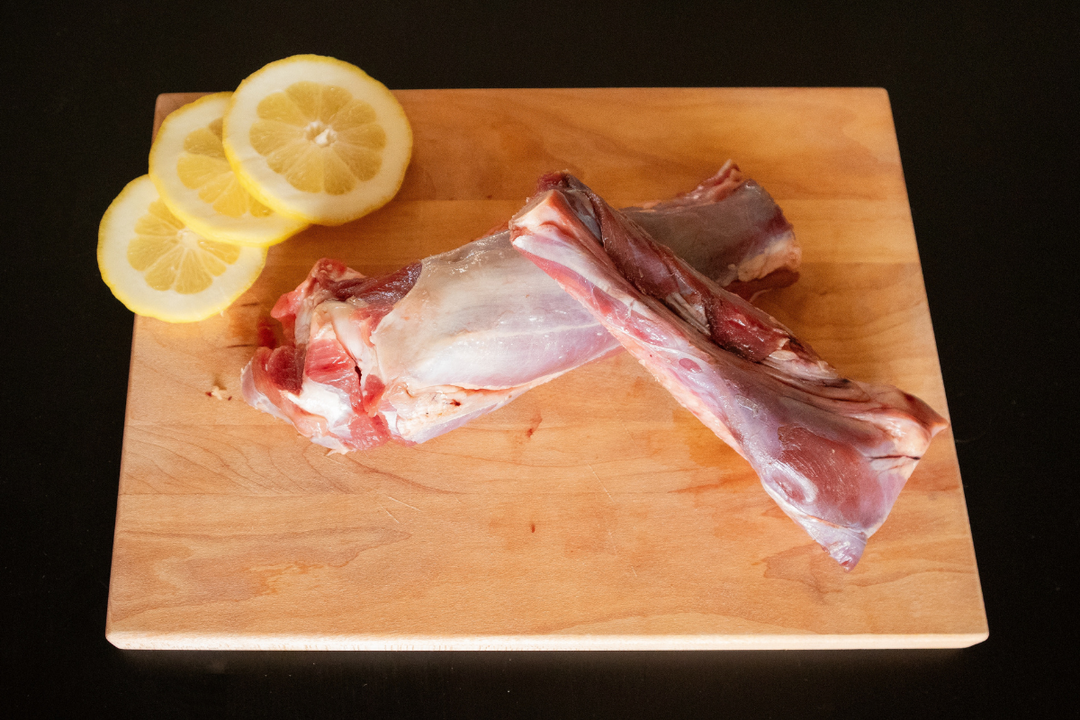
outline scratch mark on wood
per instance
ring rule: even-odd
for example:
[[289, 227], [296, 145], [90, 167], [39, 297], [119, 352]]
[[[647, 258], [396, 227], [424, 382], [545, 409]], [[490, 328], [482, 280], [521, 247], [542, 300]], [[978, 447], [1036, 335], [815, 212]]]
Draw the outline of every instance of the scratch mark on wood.
[[419, 512], [422, 511], [418, 508], [388, 495], [386, 495], [387, 498], [393, 501], [410, 508]]
[[607, 531], [612, 547], [614, 554], [618, 557], [618, 548], [612, 532], [609, 528]]
[[612, 503], [615, 504], [614, 498], [604, 484], [600, 479], [598, 475], [593, 468], [591, 464], [586, 464]]
[[393, 519], [396, 523], [401, 524], [399, 520], [387, 509], [380, 503], [377, 503], [382, 510]]

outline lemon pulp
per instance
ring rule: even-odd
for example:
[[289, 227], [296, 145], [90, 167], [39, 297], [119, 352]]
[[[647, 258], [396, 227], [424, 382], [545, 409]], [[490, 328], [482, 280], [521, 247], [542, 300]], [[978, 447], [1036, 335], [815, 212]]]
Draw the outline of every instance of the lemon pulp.
[[194, 294], [206, 290], [212, 283], [214, 278], [220, 275], [240, 257], [239, 246], [206, 240], [184, 226], [168, 209], [162, 201], [158, 200], [150, 204], [146, 213], [137, 220], [134, 227], [134, 236], [128, 246], [126, 256], [131, 267], [144, 274], [147, 285], [158, 291], [172, 290], [181, 294]]
[[103, 279], [117, 297], [133, 312], [172, 322], [187, 322], [200, 320], [222, 311], [255, 282], [265, 262], [266, 249], [209, 241], [183, 224], [161, 200], [149, 176], [142, 176], [129, 184], [116, 198], [104, 215], [99, 229], [98, 262]]
[[222, 139], [225, 155], [244, 187], [260, 201], [279, 214], [317, 224], [336, 225], [353, 220], [386, 204], [400, 188], [412, 152], [412, 132], [402, 107], [386, 87], [356, 67], [332, 58], [304, 54], [271, 63], [246, 78], [233, 94], [225, 116]]
[[341, 195], [353, 190], [359, 182], [369, 181], [377, 175], [382, 163], [382, 150], [386, 144], [386, 133], [377, 122], [375, 112], [369, 103], [355, 98], [344, 88], [308, 81], [300, 81], [261, 100], [257, 107], [258, 120], [250, 128], [250, 140], [255, 151], [265, 158], [270, 168], [283, 176], [294, 188], [305, 192]]
[[177, 175], [186, 187], [197, 191], [199, 198], [210, 205], [219, 214], [236, 218], [248, 213], [255, 217], [266, 217], [272, 214], [271, 210], [248, 194], [236, 178], [225, 157], [221, 142], [222, 120], [218, 118], [205, 127], [193, 130], [185, 137], [183, 145], [184, 151], [177, 160]]
[[207, 239], [264, 247], [281, 242], [305, 227], [306, 223], [278, 215], [250, 194], [238, 179], [226, 158], [222, 142], [223, 117], [232, 93], [217, 93], [199, 99], [172, 112], [162, 124], [151, 148], [149, 164], [149, 174], [169, 210], [187, 226]]

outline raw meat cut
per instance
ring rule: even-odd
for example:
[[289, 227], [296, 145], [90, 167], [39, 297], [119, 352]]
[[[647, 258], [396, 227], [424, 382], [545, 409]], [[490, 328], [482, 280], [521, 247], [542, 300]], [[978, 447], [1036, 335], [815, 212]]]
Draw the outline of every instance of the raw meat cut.
[[700, 274], [575, 179], [561, 173], [541, 180], [541, 190], [511, 222], [512, 244], [583, 304], [685, 407], [750, 462], [771, 497], [846, 569], [853, 568], [861, 556], [868, 538], [881, 526], [905, 483], [934, 436], [947, 422], [922, 401], [891, 386], [867, 384], [845, 379], [775, 319]]
[[802, 251], [793, 241], [792, 229], [779, 208], [755, 181], [744, 179], [736, 166], [729, 162], [721, 171], [691, 191], [667, 201], [623, 209], [622, 213], [644, 228], [655, 239], [674, 250], [680, 258], [730, 291], [750, 299], [760, 291], [790, 285], [797, 280]]
[[[301, 286], [281, 297], [270, 314], [284, 325], [285, 344], [276, 348], [261, 347], [242, 373], [243, 395], [251, 405], [292, 423], [302, 435], [337, 452], [370, 448], [392, 439], [421, 443], [506, 404], [524, 392], [582, 364], [619, 350], [620, 346], [584, 308], [513, 248], [506, 230], [414, 264], [383, 278], [368, 278], [334, 260], [320, 259]], [[749, 295], [763, 288], [787, 285], [796, 279], [801, 254], [789, 223], [767, 193], [730, 163], [690, 192], [663, 203], [627, 210], [679, 253], [690, 255], [701, 271]]]

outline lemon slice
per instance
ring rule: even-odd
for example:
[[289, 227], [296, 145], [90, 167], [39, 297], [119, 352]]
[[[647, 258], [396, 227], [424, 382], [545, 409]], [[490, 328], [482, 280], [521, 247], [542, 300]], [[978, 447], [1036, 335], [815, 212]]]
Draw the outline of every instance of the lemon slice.
[[225, 157], [221, 141], [222, 121], [232, 93], [218, 93], [201, 98], [172, 112], [163, 122], [150, 150], [149, 175], [169, 210], [189, 228], [206, 238], [259, 247], [266, 247], [283, 241], [304, 228], [306, 223], [279, 215], [249, 194], [238, 181]]
[[226, 157], [248, 192], [282, 215], [317, 224], [338, 225], [358, 218], [386, 204], [400, 188], [412, 151], [412, 131], [402, 108], [387, 88], [355, 66], [332, 58], [313, 55], [299, 55], [270, 63], [245, 79], [234, 93], [224, 119], [223, 145]]
[[183, 225], [161, 200], [150, 176], [142, 176], [127, 185], [108, 208], [101, 221], [97, 254], [99, 267], [103, 279], [118, 299], [133, 312], [171, 322], [191, 322], [200, 320], [222, 311], [254, 283], [263, 268], [267, 249], [208, 241]]

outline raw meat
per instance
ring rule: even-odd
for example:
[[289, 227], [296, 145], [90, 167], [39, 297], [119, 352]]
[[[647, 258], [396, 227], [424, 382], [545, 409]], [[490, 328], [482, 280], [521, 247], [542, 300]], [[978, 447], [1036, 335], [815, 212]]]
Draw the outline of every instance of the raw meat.
[[750, 299], [760, 291], [790, 285], [797, 280], [802, 251], [793, 241], [792, 229], [780, 209], [756, 181], [744, 179], [736, 166], [729, 162], [721, 171], [691, 191], [667, 201], [623, 209], [622, 213], [642, 227], [653, 237], [676, 252], [683, 260], [730, 291]]
[[[621, 349], [618, 343], [556, 283], [513, 249], [506, 230], [409, 266], [384, 278], [368, 278], [331, 259], [320, 260], [303, 283], [278, 301], [271, 314], [283, 324], [286, 341], [280, 348], [260, 348], [241, 375], [244, 398], [253, 406], [288, 421], [311, 440], [339, 452], [374, 447], [391, 438], [408, 443], [421, 443], [508, 403], [522, 393], [584, 363]], [[749, 294], [761, 289], [795, 281], [801, 255], [789, 223], [767, 193], [730, 163], [694, 190], [664, 203], [626, 210], [681, 253], [690, 255], [700, 270]]]
[[557, 281], [598, 319], [682, 404], [751, 463], [770, 496], [847, 570], [861, 558], [867, 539], [882, 525], [905, 483], [934, 436], [947, 422], [921, 400], [890, 386], [865, 384], [845, 379], [775, 319], [701, 275], [575, 179], [565, 174], [545, 177], [539, 193], [511, 222], [513, 245]]

